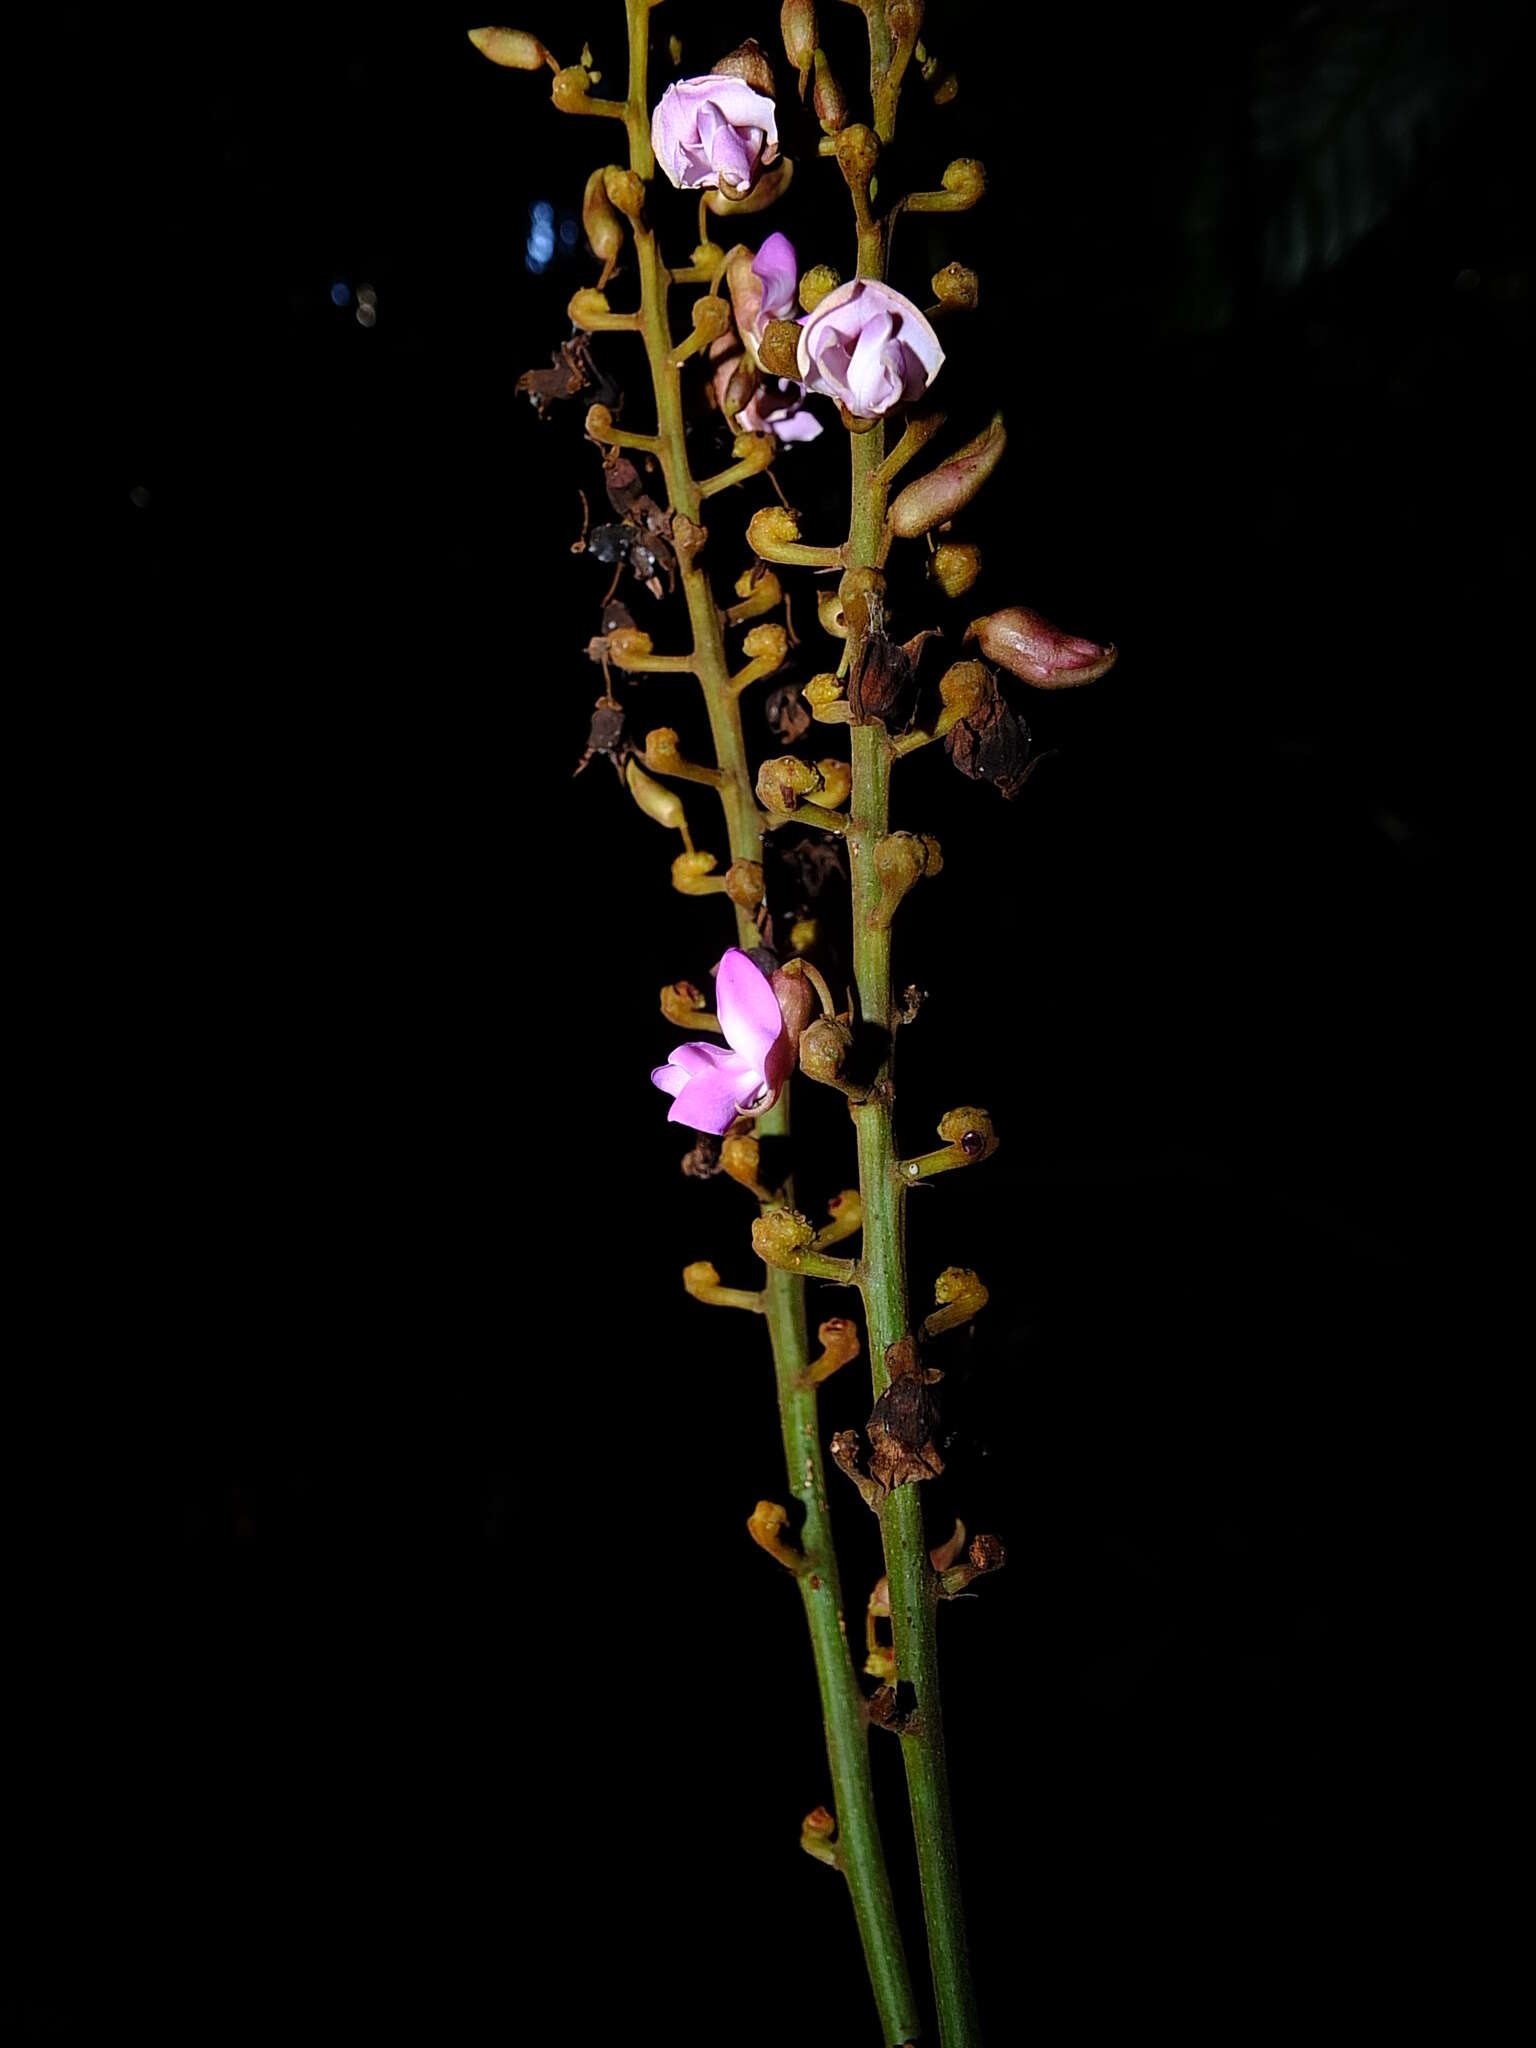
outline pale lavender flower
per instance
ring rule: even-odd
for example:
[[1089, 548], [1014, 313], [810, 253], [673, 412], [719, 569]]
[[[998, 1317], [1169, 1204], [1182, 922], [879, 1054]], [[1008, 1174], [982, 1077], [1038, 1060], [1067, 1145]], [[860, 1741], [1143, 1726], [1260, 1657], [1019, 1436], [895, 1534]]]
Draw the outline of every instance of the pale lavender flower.
[[777, 393], [766, 384], [759, 387], [748, 404], [739, 410], [734, 424], [741, 431], [770, 433], [778, 440], [786, 443], [807, 442], [819, 437], [824, 427], [806, 405], [804, 394], [797, 385], [787, 379], [779, 379]]
[[823, 297], [802, 328], [798, 348], [798, 369], [807, 389], [836, 399], [857, 417], [874, 418], [918, 397], [932, 382], [945, 357], [933, 328], [914, 303], [876, 279], [853, 279]]
[[652, 144], [658, 161], [673, 186], [688, 189], [716, 188], [739, 195], [752, 187], [760, 168], [772, 164], [779, 154], [774, 102], [738, 77], [712, 73], [670, 84], [655, 108], [652, 124]]
[[678, 1045], [668, 1063], [652, 1070], [652, 1081], [674, 1098], [667, 1120], [721, 1136], [739, 1115], [757, 1115], [774, 1104], [792, 1068], [794, 1055], [773, 987], [745, 952], [733, 947], [724, 954], [716, 971], [716, 1012], [729, 1050], [702, 1041]]

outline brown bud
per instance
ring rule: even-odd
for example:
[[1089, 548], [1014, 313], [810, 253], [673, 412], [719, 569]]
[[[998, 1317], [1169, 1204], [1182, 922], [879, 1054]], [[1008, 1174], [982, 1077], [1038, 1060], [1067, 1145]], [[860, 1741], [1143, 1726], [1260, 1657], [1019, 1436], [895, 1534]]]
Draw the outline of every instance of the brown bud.
[[723, 1172], [730, 1178], [754, 1192], [758, 1192], [761, 1161], [759, 1140], [749, 1133], [726, 1136], [721, 1144], [720, 1163]]
[[660, 992], [660, 1010], [667, 1021], [683, 1029], [692, 1029], [698, 1016], [707, 1011], [708, 1005], [704, 993], [691, 982], [681, 981], [663, 987]]
[[824, 132], [832, 136], [844, 127], [848, 119], [848, 104], [846, 96], [832, 71], [825, 52], [818, 47], [813, 54], [815, 81], [812, 94], [813, 109]]
[[1002, 414], [997, 412], [985, 430], [930, 473], [908, 485], [892, 503], [888, 517], [892, 532], [902, 538], [914, 538], [954, 517], [974, 497], [999, 464], [1006, 447], [1006, 430]]
[[819, 28], [814, 0], [783, 0], [780, 14], [781, 32], [787, 59], [800, 75], [800, 90], [803, 98], [806, 76], [811, 68], [819, 38]]
[[797, 1048], [804, 1031], [816, 1014], [818, 1004], [814, 988], [802, 972], [779, 969], [771, 976], [771, 985], [783, 1019], [786, 1034], [792, 1046]]
[[630, 168], [608, 167], [603, 174], [605, 195], [612, 203], [633, 222], [638, 223], [643, 216], [645, 189], [642, 181]]
[[836, 1822], [832, 1814], [824, 1807], [819, 1806], [808, 1813], [802, 1823], [802, 1834], [830, 1840], [836, 1834]]
[[959, 88], [958, 76], [952, 68], [946, 68], [937, 72], [931, 83], [931, 97], [934, 105], [941, 106], [951, 103], [957, 95]]
[[764, 760], [760, 767], [756, 783], [756, 793], [759, 801], [771, 812], [787, 813], [795, 811], [803, 798], [821, 786], [821, 776], [812, 765], [793, 756], [778, 756]]
[[593, 254], [606, 265], [611, 265], [617, 258], [623, 247], [623, 226], [619, 216], [608, 201], [604, 184], [605, 172], [600, 167], [589, 176], [585, 187], [582, 210], [583, 225]]
[[842, 282], [840, 275], [831, 265], [819, 264], [806, 272], [800, 279], [798, 285], [798, 301], [803, 311], [810, 313], [833, 290]]
[[802, 1033], [799, 1046], [800, 1069], [810, 1078], [825, 1083], [833, 1083], [841, 1079], [852, 1044], [852, 1035], [848, 1026], [837, 1019], [824, 1016], [810, 1023]]
[[793, 377], [797, 374], [797, 353], [800, 330], [799, 323], [789, 320], [769, 320], [757, 344], [757, 355], [762, 370], [770, 376]]
[[975, 272], [959, 262], [951, 262], [932, 276], [931, 285], [935, 297], [941, 305], [954, 309], [971, 309], [979, 303], [979, 281]]
[[987, 182], [984, 167], [978, 160], [960, 159], [950, 163], [943, 174], [941, 182], [944, 190], [954, 195], [966, 205], [975, 204], [984, 194]]
[[982, 564], [981, 551], [974, 543], [943, 542], [938, 546], [929, 562], [929, 574], [948, 598], [957, 598], [973, 587], [980, 574]]
[[1021, 679], [1039, 688], [1068, 687], [1096, 680], [1115, 664], [1117, 648], [1064, 634], [1037, 613], [1017, 606], [972, 621], [965, 637], [979, 641], [983, 654]]
[[760, 374], [744, 354], [735, 359], [726, 381], [721, 398], [721, 408], [728, 422], [734, 423], [737, 415], [750, 403], [761, 383]]
[[739, 859], [732, 862], [726, 873], [726, 893], [734, 905], [750, 913], [764, 900], [764, 872], [761, 864], [755, 861]]
[[764, 51], [755, 39], [750, 38], [710, 67], [713, 74], [740, 78], [755, 91], [770, 99], [775, 97], [774, 79], [771, 66]]
[[724, 298], [711, 294], [704, 294], [694, 301], [691, 311], [691, 323], [695, 335], [707, 342], [714, 341], [724, 334], [731, 322], [731, 309]]
[[580, 107], [589, 97], [591, 80], [587, 71], [578, 65], [561, 69], [555, 76], [551, 88], [551, 96], [557, 107], [566, 110]]
[[874, 131], [864, 124], [853, 124], [843, 129], [837, 136], [836, 154], [839, 165], [850, 187], [865, 187], [873, 175], [879, 154], [879, 141]]

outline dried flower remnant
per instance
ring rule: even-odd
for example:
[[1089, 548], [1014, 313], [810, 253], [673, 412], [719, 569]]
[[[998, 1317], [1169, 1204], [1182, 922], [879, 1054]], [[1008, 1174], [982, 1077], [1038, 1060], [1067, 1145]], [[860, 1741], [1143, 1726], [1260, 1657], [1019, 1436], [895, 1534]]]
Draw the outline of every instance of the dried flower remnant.
[[674, 1098], [667, 1120], [721, 1136], [740, 1115], [758, 1115], [773, 1105], [791, 1069], [793, 1056], [778, 1003], [770, 983], [745, 952], [733, 947], [724, 954], [716, 973], [716, 1011], [728, 1049], [699, 1041], [677, 1046], [667, 1063], [652, 1070], [652, 1081]]
[[739, 77], [710, 74], [678, 81], [668, 87], [656, 107], [652, 121], [652, 144], [658, 163], [673, 186], [691, 190], [715, 189], [739, 195], [751, 189], [760, 171], [778, 159], [778, 142], [774, 102]]

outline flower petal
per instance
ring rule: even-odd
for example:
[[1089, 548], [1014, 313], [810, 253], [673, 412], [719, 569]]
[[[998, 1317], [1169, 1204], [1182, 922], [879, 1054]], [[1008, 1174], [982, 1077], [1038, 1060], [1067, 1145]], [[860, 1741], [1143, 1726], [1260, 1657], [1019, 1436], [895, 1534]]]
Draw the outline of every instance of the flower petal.
[[688, 1071], [674, 1062], [654, 1068], [651, 1072], [651, 1081], [674, 1098], [678, 1096], [691, 1078]]
[[775, 232], [764, 241], [751, 265], [752, 272], [762, 283], [761, 313], [771, 319], [789, 319], [795, 315], [798, 271], [795, 248], [782, 232]]
[[716, 1013], [731, 1049], [748, 1057], [759, 1073], [767, 1073], [769, 1056], [783, 1033], [783, 1018], [770, 983], [744, 951], [734, 947], [725, 953], [716, 970]]
[[756, 1107], [767, 1086], [761, 1073], [744, 1055], [719, 1054], [717, 1064], [693, 1076], [675, 1098], [667, 1120], [716, 1135], [722, 1135], [747, 1106]]

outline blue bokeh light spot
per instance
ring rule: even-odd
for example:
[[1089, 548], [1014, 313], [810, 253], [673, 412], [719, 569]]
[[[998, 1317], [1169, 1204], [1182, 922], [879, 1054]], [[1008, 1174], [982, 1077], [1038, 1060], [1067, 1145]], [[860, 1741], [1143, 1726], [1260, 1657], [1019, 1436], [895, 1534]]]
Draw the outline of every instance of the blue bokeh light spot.
[[349, 286], [343, 281], [338, 281], [331, 287], [329, 296], [333, 305], [339, 308], [343, 308], [349, 303], [351, 295]]
[[576, 246], [579, 231], [577, 221], [572, 217], [567, 217], [561, 221], [559, 229], [559, 239], [562, 245], [568, 249]]

